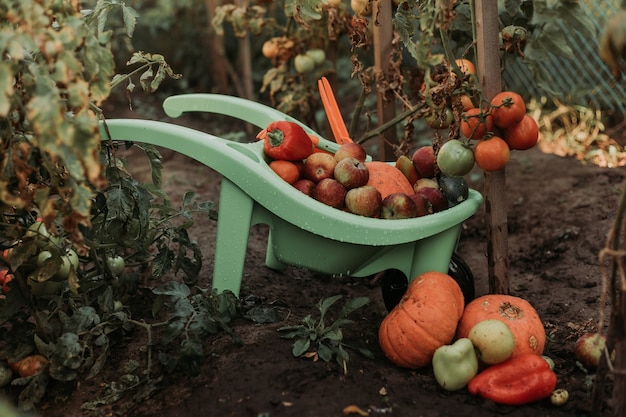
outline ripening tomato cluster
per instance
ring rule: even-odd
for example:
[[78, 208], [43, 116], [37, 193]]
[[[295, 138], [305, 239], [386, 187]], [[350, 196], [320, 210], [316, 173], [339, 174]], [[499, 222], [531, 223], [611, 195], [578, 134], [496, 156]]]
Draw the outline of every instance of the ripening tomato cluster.
[[[441, 171], [448, 175], [461, 176], [467, 174], [475, 164], [485, 171], [497, 171], [502, 169], [507, 165], [512, 150], [527, 150], [535, 146], [538, 140], [538, 126], [535, 120], [526, 113], [526, 106], [522, 96], [512, 91], [503, 91], [495, 96], [486, 108], [473, 107], [464, 111], [460, 125], [460, 130], [469, 143], [459, 139], [449, 140], [441, 146], [437, 156], [437, 162]], [[473, 142], [474, 147], [469, 146]]]

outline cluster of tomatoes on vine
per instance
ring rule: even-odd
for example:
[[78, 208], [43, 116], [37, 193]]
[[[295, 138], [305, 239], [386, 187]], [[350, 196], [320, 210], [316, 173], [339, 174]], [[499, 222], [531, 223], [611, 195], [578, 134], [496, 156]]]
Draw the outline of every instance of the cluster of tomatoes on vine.
[[[437, 96], [438, 89], [446, 86], [447, 81], [433, 87], [434, 94], [428, 95], [426, 101], [432, 108], [423, 116], [426, 122], [431, 128], [440, 129], [451, 127], [454, 117], [454, 108], [460, 112], [459, 134], [442, 144], [437, 153], [437, 164], [441, 172], [450, 176], [462, 176], [470, 172], [476, 164], [485, 171], [498, 171], [504, 169], [510, 160], [511, 151], [527, 150], [535, 146], [538, 140], [538, 124], [527, 112], [524, 98], [514, 91], [502, 91], [489, 100], [481, 98], [478, 106], [474, 105], [474, 101], [466, 93], [452, 93], [448, 91], [441, 91], [453, 100], [442, 100], [454, 103], [453, 107], [445, 105], [436, 106], [437, 98], [441, 102], [441, 96]], [[464, 76], [471, 78], [477, 73], [474, 64], [467, 59], [457, 59], [456, 63]], [[448, 90], [459, 85], [452, 76], [452, 82], [448, 82], [451, 86]], [[432, 107], [439, 110], [433, 112]]]

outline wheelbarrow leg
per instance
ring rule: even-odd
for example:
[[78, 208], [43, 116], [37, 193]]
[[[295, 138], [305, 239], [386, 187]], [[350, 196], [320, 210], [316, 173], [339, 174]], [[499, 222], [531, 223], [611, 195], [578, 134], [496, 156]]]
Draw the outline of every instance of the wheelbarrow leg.
[[212, 287], [219, 293], [230, 289], [238, 298], [240, 290], [247, 248], [249, 233], [251, 226], [254, 202], [243, 190], [226, 178], [222, 178], [218, 214], [218, 221], [216, 237], [216, 244]]

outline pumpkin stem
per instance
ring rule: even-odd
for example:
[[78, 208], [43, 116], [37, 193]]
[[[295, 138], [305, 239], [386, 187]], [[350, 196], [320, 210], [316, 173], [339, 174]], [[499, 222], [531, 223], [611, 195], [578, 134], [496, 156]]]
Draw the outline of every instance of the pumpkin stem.
[[504, 317], [509, 318], [507, 319], [517, 320], [522, 318], [524, 314], [523, 315], [523, 310], [509, 302], [505, 302], [500, 305], [500, 314]]

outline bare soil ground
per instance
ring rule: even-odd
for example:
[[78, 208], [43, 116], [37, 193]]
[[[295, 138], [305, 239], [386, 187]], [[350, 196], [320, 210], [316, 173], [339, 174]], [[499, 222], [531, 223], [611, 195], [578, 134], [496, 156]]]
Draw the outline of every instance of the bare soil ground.
[[[241, 298], [255, 297], [266, 305], [278, 305], [289, 311], [288, 317], [276, 323], [258, 324], [241, 318], [232, 325], [244, 343], [239, 344], [226, 334], [210, 338], [205, 347], [210, 354], [197, 377], [189, 377], [181, 373], [163, 374], [155, 392], [141, 394], [139, 403], [128, 394], [112, 405], [104, 405], [96, 411], [81, 410], [82, 403], [104, 396], [104, 387], [118, 379], [126, 359], [145, 360], [132, 336], [116, 347], [109, 366], [96, 378], [64, 390], [60, 388], [42, 406], [41, 415], [50, 417], [97, 416], [241, 416], [260, 417], [299, 416], [322, 417], [341, 416], [345, 407], [355, 405], [373, 416], [493, 416], [506, 415], [520, 417], [585, 415], [589, 413], [592, 376], [577, 365], [573, 353], [574, 342], [581, 333], [594, 330], [600, 309], [601, 273], [598, 263], [598, 253], [604, 246], [626, 175], [623, 168], [611, 169], [582, 164], [577, 160], [544, 153], [537, 148], [524, 152], [515, 152], [506, 171], [507, 190], [509, 273], [512, 294], [526, 299], [538, 310], [549, 336], [545, 353], [555, 361], [559, 387], [569, 390], [570, 400], [563, 407], [554, 407], [548, 400], [517, 407], [498, 405], [471, 395], [465, 390], [452, 393], [444, 391], [437, 385], [429, 368], [413, 371], [397, 368], [386, 359], [378, 346], [377, 329], [386, 312], [379, 284], [363, 278], [325, 276], [292, 267], [280, 273], [264, 266], [267, 231], [264, 225], [251, 229]], [[290, 340], [283, 339], [277, 330], [281, 326], [297, 324], [307, 315], [317, 315], [316, 305], [321, 299], [341, 293], [344, 301], [359, 296], [368, 296], [371, 302], [352, 316], [355, 323], [344, 328], [345, 343], [367, 348], [375, 354], [370, 360], [351, 350], [346, 376], [335, 363], [292, 357]], [[190, 190], [197, 192], [203, 199], [218, 202], [219, 176], [211, 170], [181, 155], [164, 151], [165, 188], [174, 201]], [[464, 224], [458, 252], [474, 273], [477, 296], [488, 292], [485, 216], [483, 208]], [[216, 223], [199, 218], [192, 234], [202, 245], [205, 261], [200, 282], [206, 286], [210, 285]], [[472, 188], [483, 191], [483, 175], [477, 171], [466, 177]], [[141, 319], [140, 311], [150, 312], [149, 299], [139, 297], [134, 319]], [[182, 119], [177, 121], [203, 129], [205, 120]], [[152, 118], [164, 118], [157, 110]]]

